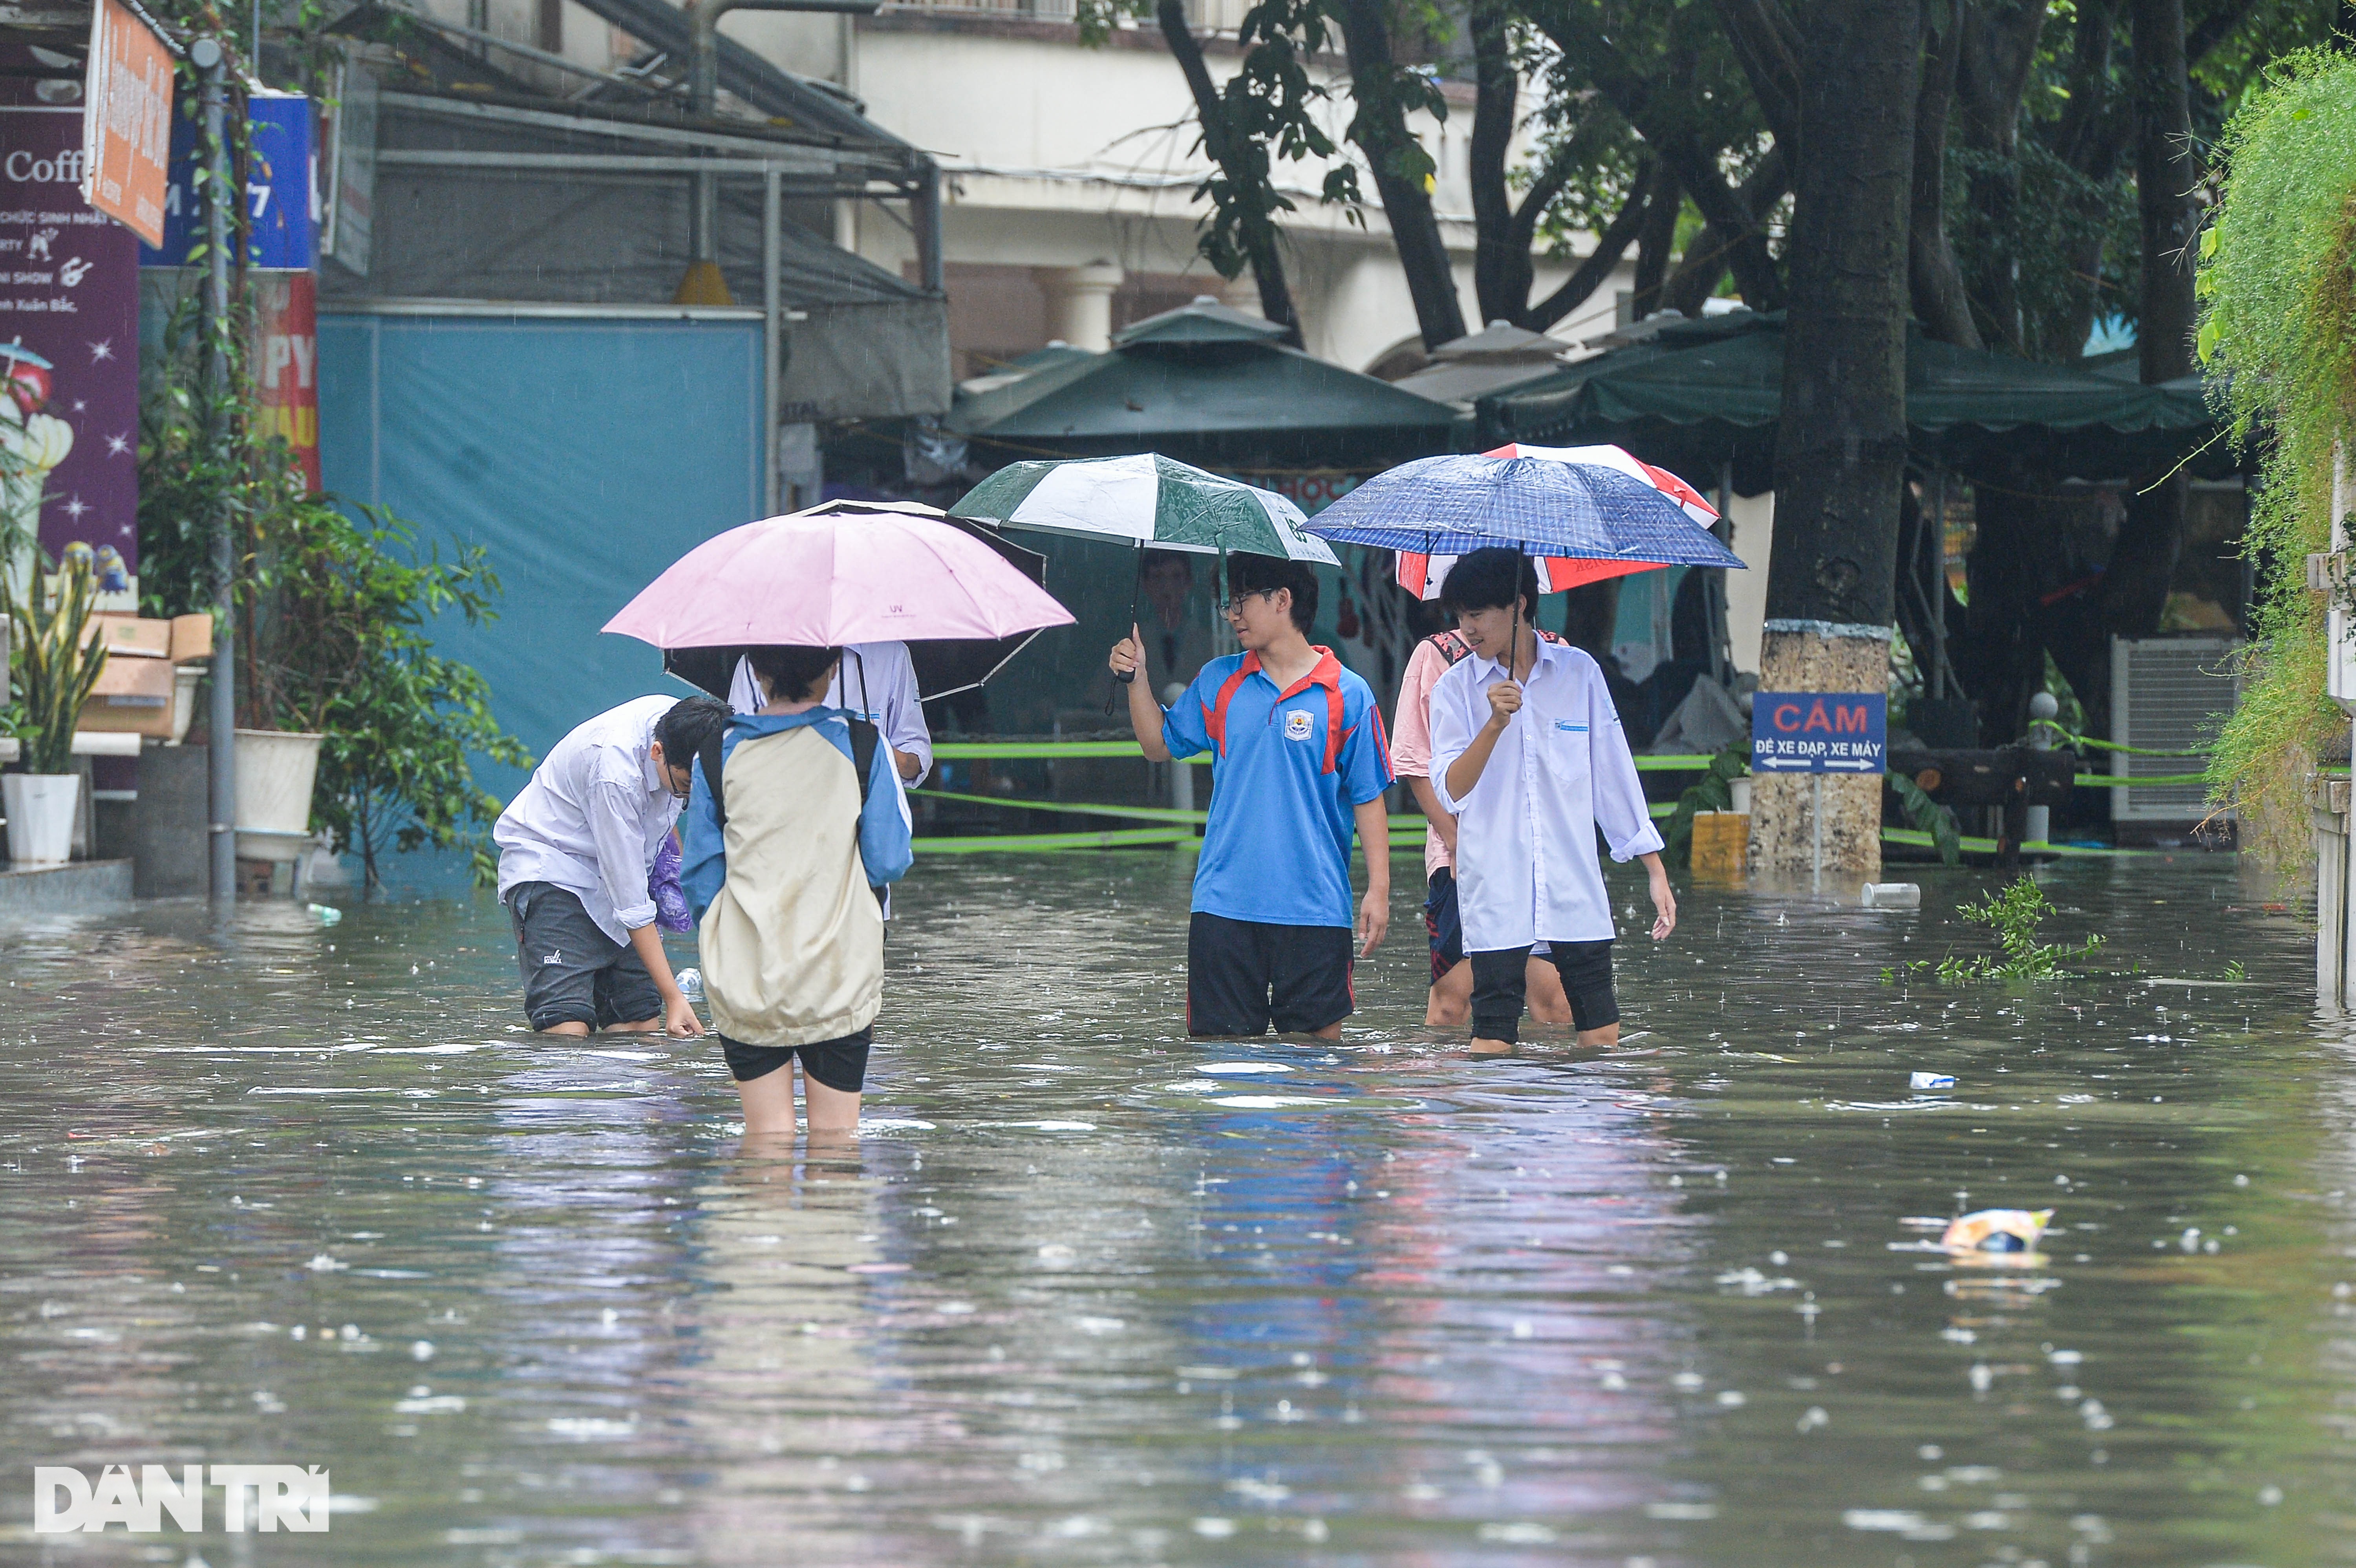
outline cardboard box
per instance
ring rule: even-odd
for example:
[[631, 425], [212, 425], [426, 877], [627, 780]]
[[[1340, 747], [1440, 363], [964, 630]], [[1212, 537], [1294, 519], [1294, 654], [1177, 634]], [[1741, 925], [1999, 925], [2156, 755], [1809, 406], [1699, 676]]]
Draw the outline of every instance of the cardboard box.
[[112, 658], [132, 657], [168, 660], [171, 656], [173, 623], [162, 620], [148, 620], [127, 614], [102, 613], [92, 615], [84, 632], [84, 646], [95, 641], [104, 645]]
[[78, 728], [83, 731], [134, 734], [169, 739], [172, 731], [175, 667], [162, 656], [110, 656], [80, 717]]
[[212, 654], [214, 624], [213, 617], [208, 613], [194, 613], [175, 617], [170, 621], [169, 658], [176, 664], [209, 659]]

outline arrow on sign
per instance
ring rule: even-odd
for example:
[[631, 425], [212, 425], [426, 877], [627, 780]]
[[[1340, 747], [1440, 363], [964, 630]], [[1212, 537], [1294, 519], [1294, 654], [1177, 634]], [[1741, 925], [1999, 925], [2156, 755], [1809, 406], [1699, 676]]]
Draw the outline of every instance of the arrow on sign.
[[1849, 761], [1831, 760], [1826, 761], [1823, 765], [1827, 768], [1834, 769], [1866, 771], [1877, 771], [1875, 763], [1869, 760], [1860, 759]]
[[1809, 771], [1814, 765], [1812, 760], [1805, 758], [1758, 758], [1753, 761], [1753, 768], [1769, 771]]

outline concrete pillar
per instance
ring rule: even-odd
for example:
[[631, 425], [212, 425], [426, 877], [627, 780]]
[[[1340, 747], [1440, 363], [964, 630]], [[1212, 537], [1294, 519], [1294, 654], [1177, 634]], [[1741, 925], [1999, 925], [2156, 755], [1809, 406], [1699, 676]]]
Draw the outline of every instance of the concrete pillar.
[[1108, 350], [1111, 337], [1111, 296], [1125, 280], [1124, 269], [1115, 263], [1100, 261], [1076, 267], [1043, 270], [1039, 277], [1047, 298], [1049, 335], [1074, 347], [1095, 352]]

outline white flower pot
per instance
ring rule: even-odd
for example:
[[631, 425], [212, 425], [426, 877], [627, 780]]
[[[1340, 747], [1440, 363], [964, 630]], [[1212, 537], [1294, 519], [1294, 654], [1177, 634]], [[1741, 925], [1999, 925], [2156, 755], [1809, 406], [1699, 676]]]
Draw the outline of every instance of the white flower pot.
[[321, 734], [237, 729], [236, 732], [237, 856], [242, 859], [295, 861], [311, 841], [309, 820]]
[[60, 866], [69, 860], [79, 801], [79, 773], [50, 775], [10, 773], [0, 776], [0, 806], [5, 806], [10, 859], [17, 866]]
[[208, 672], [209, 666], [198, 663], [185, 663], [175, 667], [175, 688], [172, 701], [171, 736], [166, 744], [177, 746], [184, 743], [186, 735], [192, 725], [196, 689]]

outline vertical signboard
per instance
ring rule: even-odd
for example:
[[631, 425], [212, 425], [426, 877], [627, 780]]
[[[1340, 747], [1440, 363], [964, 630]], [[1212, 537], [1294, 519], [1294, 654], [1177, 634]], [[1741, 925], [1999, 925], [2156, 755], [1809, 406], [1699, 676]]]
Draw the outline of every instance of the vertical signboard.
[[91, 208], [123, 223], [150, 246], [162, 243], [174, 88], [173, 65], [166, 44], [118, 0], [96, 0], [85, 81], [82, 197]]
[[88, 558], [96, 571], [103, 609], [135, 610], [137, 584], [138, 293], [136, 237], [83, 200], [84, 147], [80, 109], [0, 105], [0, 450], [10, 459], [0, 475], [0, 533], [17, 546], [5, 566], [21, 584], [33, 540], [53, 559]]
[[318, 433], [316, 274], [305, 272], [263, 276], [255, 283], [256, 323], [253, 366], [262, 428], [266, 434], [284, 439], [315, 494], [322, 488]]
[[378, 91], [375, 77], [362, 65], [349, 61], [341, 71], [335, 117], [324, 251], [356, 275], [366, 276], [369, 268], [372, 237], [372, 209], [376, 154]]

